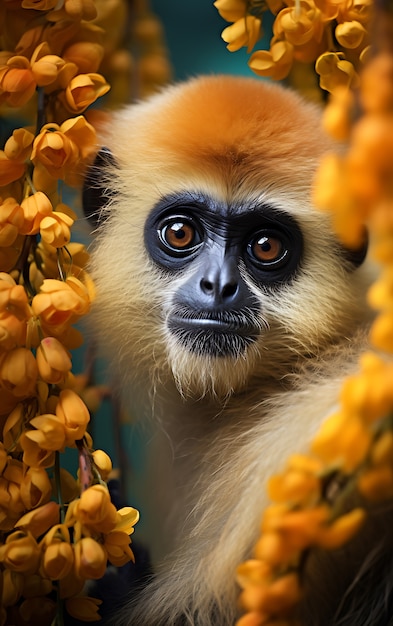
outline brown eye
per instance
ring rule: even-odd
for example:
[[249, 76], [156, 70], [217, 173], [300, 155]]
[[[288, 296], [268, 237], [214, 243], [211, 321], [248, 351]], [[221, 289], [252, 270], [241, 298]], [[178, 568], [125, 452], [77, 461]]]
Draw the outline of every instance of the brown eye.
[[195, 231], [194, 227], [190, 224], [183, 221], [177, 221], [165, 227], [163, 232], [163, 236], [165, 240], [172, 248], [183, 249], [188, 247], [193, 244], [195, 237]]
[[254, 264], [264, 270], [275, 269], [288, 261], [289, 257], [288, 253], [291, 248], [290, 243], [286, 235], [280, 231], [273, 229], [266, 229], [258, 233], [248, 244], [248, 252]]
[[199, 228], [194, 223], [192, 218], [179, 215], [172, 215], [161, 222], [157, 231], [159, 239], [162, 248], [167, 254], [180, 256], [187, 256], [194, 253], [202, 241]]
[[263, 235], [254, 242], [252, 250], [255, 257], [259, 261], [268, 263], [273, 262], [282, 257], [283, 247], [282, 242], [278, 239], [271, 236]]

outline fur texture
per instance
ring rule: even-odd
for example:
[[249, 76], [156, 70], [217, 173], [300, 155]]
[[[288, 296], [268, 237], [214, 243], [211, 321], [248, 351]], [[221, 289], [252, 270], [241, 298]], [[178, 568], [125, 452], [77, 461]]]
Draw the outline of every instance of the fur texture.
[[[321, 422], [336, 406], [342, 379], [357, 367], [358, 353], [364, 348], [369, 316], [364, 297], [369, 280], [368, 263], [354, 267], [333, 235], [328, 216], [318, 213], [310, 204], [312, 180], [320, 156], [332, 146], [321, 130], [319, 110], [288, 90], [253, 79], [225, 77], [203, 77], [170, 88], [146, 102], [127, 108], [113, 117], [102, 142], [113, 152], [115, 164], [99, 172], [99, 183], [110, 190], [93, 250], [92, 272], [99, 292], [94, 317], [97, 332], [114, 358], [119, 383], [134, 413], [151, 425], [151, 435], [148, 447], [152, 462], [141, 513], [147, 522], [147, 537], [154, 562], [155, 578], [114, 620], [117, 625], [152, 626], [186, 624], [202, 626], [230, 626], [236, 620], [237, 592], [234, 573], [238, 564], [248, 557], [258, 535], [260, 518], [266, 502], [265, 479], [281, 469], [289, 453], [304, 450]], [[231, 207], [237, 203], [261, 203], [286, 212], [298, 221], [305, 241], [301, 266], [293, 279], [271, 290], [256, 286], [241, 266], [242, 275], [261, 306], [259, 339], [235, 358], [200, 355], [180, 345], [165, 323], [173, 311], [175, 295], [187, 281], [191, 268], [175, 274], [164, 273], [150, 258], [144, 243], [145, 220], [152, 208], [163, 197], [175, 192], [206, 195]], [[304, 608], [304, 621], [311, 626], [330, 624], [372, 624], [358, 612], [365, 593], [356, 594], [356, 581], [363, 562], [371, 562], [368, 546], [364, 554], [351, 547], [354, 556], [324, 555], [310, 563], [310, 592]], [[342, 601], [348, 592], [352, 602]], [[379, 615], [383, 614], [379, 592]]]

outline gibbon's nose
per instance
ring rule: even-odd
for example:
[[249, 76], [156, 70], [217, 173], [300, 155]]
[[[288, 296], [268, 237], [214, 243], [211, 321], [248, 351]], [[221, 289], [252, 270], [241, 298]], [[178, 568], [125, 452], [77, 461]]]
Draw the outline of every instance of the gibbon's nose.
[[200, 288], [205, 297], [215, 304], [222, 304], [227, 305], [233, 301], [237, 294], [239, 289], [239, 279], [237, 267], [233, 259], [224, 259], [222, 263], [212, 263], [203, 269], [202, 276], [200, 280]]

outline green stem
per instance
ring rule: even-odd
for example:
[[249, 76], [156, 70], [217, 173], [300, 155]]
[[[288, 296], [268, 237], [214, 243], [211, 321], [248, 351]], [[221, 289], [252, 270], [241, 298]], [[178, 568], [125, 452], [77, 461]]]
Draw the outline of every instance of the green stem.
[[60, 454], [57, 450], [55, 453], [55, 461], [54, 472], [56, 488], [56, 495], [57, 501], [60, 506], [60, 523], [64, 523], [65, 513], [64, 504], [62, 500], [61, 487], [61, 477], [60, 468], [61, 470], [60, 461]]

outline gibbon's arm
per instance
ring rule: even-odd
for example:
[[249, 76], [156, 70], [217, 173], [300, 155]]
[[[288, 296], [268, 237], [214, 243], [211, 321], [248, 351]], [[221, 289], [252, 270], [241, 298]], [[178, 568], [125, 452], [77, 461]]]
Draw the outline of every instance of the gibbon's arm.
[[[103, 337], [125, 400], [147, 430], [146, 454], [150, 459], [145, 483], [138, 485], [145, 531], [141, 536], [151, 552], [155, 576], [114, 618], [114, 623], [141, 626], [231, 626], [237, 618], [236, 566], [248, 557], [258, 536], [261, 514], [266, 503], [265, 480], [280, 469], [289, 453], [304, 450], [321, 422], [336, 407], [343, 378], [357, 367], [358, 356], [364, 347], [370, 315], [364, 299], [370, 277], [365, 244], [357, 250], [346, 250], [337, 240], [327, 216], [316, 211], [310, 204], [312, 181], [320, 157], [333, 146], [321, 130], [319, 109], [283, 87], [252, 79], [215, 76], [198, 78], [169, 88], [150, 99], [113, 115], [101, 142], [105, 148], [90, 171], [84, 191], [85, 211], [98, 217], [91, 265], [98, 292], [93, 318], [97, 335]], [[390, 547], [384, 516], [376, 518], [385, 530], [368, 529], [355, 548], [309, 561], [304, 617], [308, 626], [341, 624], [366, 626], [386, 624], [389, 559], [380, 551], [374, 561], [385, 574], [379, 580], [370, 554], [380, 541]], [[369, 612], [362, 581], [365, 570], [374, 584], [373, 613]]]

